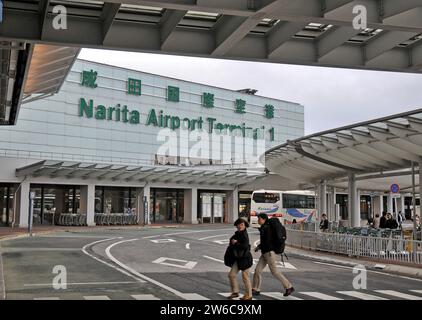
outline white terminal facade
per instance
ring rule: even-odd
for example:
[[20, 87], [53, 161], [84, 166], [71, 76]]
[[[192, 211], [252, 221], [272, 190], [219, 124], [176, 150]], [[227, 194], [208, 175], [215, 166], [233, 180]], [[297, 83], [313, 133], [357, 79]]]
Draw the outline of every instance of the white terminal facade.
[[22, 104], [16, 126], [0, 127], [0, 226], [28, 226], [29, 220], [30, 194], [34, 196], [33, 225], [72, 224], [195, 223], [217, 223], [232, 222], [241, 211], [248, 210], [251, 191], [260, 188], [288, 189], [296, 187], [283, 178], [264, 173], [257, 159], [268, 149], [304, 135], [304, 107], [300, 104], [258, 96], [249, 90], [235, 91], [77, 59], [58, 94], [47, 98]]

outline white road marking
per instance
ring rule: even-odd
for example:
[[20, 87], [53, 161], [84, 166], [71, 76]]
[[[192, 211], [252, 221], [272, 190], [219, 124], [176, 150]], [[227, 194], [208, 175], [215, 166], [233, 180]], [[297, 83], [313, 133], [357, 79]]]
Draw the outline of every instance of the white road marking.
[[114, 243], [108, 247], [106, 248], [105, 252], [108, 257], [116, 264], [140, 278], [156, 285], [172, 293], [177, 296], [181, 297], [183, 299], [188, 300], [191, 295], [184, 293], [183, 293], [164, 284], [140, 273], [119, 261], [110, 253], [111, 248], [112, 248], [117, 245], [126, 242], [128, 242], [138, 240], [136, 239], [132, 239], [130, 240], [125, 240]]
[[161, 243], [165, 243], [176, 242], [176, 240], [172, 239], [158, 239], [156, 240], [150, 240], [151, 242], [159, 244]]
[[100, 296], [84, 296], [82, 297], [86, 300], [109, 300], [111, 299], [107, 296], [103, 295], [98, 295]]
[[211, 300], [201, 295], [194, 293], [182, 293], [182, 298], [184, 298], [186, 300]]
[[214, 258], [209, 256], [203, 255], [203, 257], [214, 261], [224, 263], [224, 261], [219, 259]]
[[227, 245], [229, 242], [229, 240], [227, 239], [223, 240], [215, 240], [212, 242], [222, 245]]
[[323, 300], [345, 300], [340, 298], [328, 295], [323, 293], [315, 292], [300, 292], [300, 294], [308, 295], [309, 296]]
[[283, 268], [286, 269], [290, 269], [297, 270], [297, 268], [290, 263], [288, 262], [284, 262], [284, 265], [283, 262], [279, 261], [277, 265], [277, 267]]
[[[284, 262], [284, 265], [282, 261], [278, 261], [276, 264], [277, 267], [279, 268], [290, 269], [297, 270], [297, 268], [295, 266], [288, 262]], [[258, 263], [259, 259], [253, 259], [253, 264], [256, 265]]]
[[[82, 282], [76, 283], [78, 282], [72, 283], [62, 283], [60, 284], [70, 285], [68, 286], [75, 285], [105, 285], [124, 284], [130, 284], [139, 283], [139, 281], [123, 281], [121, 282]], [[24, 287], [31, 287], [40, 286], [51, 287], [52, 285], [52, 283], [42, 283], [38, 284], [24, 284]]]
[[357, 291], [337, 291], [337, 293], [338, 293], [353, 297], [363, 300], [389, 300], [389, 299], [377, 296]]
[[[170, 266], [182, 268], [187, 269], [192, 269], [196, 266], [197, 262], [184, 260], [177, 259], [164, 257], [161, 257], [157, 259], [151, 262], [153, 263], [160, 264]], [[164, 261], [171, 261], [184, 263], [183, 265], [166, 262]]]
[[[230, 293], [217, 293], [220, 295], [227, 298], [232, 294]], [[232, 299], [230, 300], [240, 300], [240, 298], [244, 295], [240, 294], [239, 293], [239, 297]], [[252, 300], [256, 300], [254, 297]]]
[[422, 290], [409, 290], [413, 292], [422, 294]]
[[161, 299], [151, 294], [140, 294], [138, 295], [130, 295], [136, 300], [159, 300]]
[[217, 237], [225, 236], [229, 236], [229, 234], [222, 234], [218, 235], [208, 236], [203, 238], [197, 239], [200, 240], [205, 240]]
[[36, 298], [33, 298], [33, 300], [60, 300], [60, 298], [58, 297], [40, 297]]
[[190, 248], [190, 243], [187, 243], [185, 247], [187, 247], [185, 248], [189, 250]]
[[395, 297], [404, 299], [409, 300], [422, 300], [422, 297], [413, 295], [407, 294], [392, 290], [375, 290], [376, 292], [381, 293], [386, 295], [390, 295]]
[[280, 292], [261, 292], [261, 295], [267, 296], [278, 300], [305, 300], [300, 298], [291, 295], [286, 297], [282, 295], [284, 294]]
[[83, 253], [98, 261], [132, 278], [133, 278], [139, 282], [143, 283], [144, 281], [136, 277], [122, 269], [115, 266], [109, 263], [98, 258], [91, 254], [86, 250], [88, 247], [98, 243], [109, 241], [117, 239], [122, 239], [122, 237], [113, 237], [115, 238], [110, 238], [96, 241], [88, 244], [83, 247], [82, 250]]

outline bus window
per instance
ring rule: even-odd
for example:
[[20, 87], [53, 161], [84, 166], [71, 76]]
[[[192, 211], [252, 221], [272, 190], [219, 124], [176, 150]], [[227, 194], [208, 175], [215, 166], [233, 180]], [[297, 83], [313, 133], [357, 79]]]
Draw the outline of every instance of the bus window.
[[269, 193], [265, 192], [267, 193], [254, 193], [252, 198], [255, 203], [275, 203], [279, 201], [280, 199], [280, 197], [278, 193]]
[[283, 193], [283, 208], [291, 208], [302, 209], [315, 208], [315, 199], [313, 196], [303, 195], [291, 194], [287, 194]]

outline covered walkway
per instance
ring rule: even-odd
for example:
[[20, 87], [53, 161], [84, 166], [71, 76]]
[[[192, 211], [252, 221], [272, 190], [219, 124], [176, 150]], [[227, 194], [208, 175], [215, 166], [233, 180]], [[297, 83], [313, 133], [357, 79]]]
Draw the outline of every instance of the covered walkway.
[[[419, 173], [419, 169], [422, 165], [422, 108], [412, 111], [326, 131], [294, 140], [268, 150], [265, 156], [266, 166], [270, 171], [287, 178], [294, 179], [302, 182], [302, 188], [315, 188], [319, 197], [318, 205], [319, 211], [328, 213], [332, 220], [339, 220], [336, 210], [336, 192], [342, 189], [347, 190], [349, 200], [347, 205], [349, 225], [353, 227], [359, 227], [361, 223], [360, 210], [361, 206], [360, 195], [366, 193], [371, 197], [371, 205], [377, 212], [386, 211], [404, 211], [404, 196], [413, 194], [412, 173], [412, 165], [414, 170], [415, 186], [415, 192], [420, 197], [422, 177]], [[396, 192], [390, 192], [391, 184], [397, 184], [401, 188]], [[387, 195], [387, 206], [384, 207], [383, 195]]]

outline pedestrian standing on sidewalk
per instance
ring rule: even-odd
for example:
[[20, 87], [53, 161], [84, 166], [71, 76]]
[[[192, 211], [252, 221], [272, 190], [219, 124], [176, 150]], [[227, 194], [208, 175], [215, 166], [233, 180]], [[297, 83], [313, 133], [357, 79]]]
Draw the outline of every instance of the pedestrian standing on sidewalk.
[[321, 218], [320, 225], [320, 227], [319, 225], [321, 231], [324, 232], [328, 231], [328, 222], [327, 215], [324, 213], [323, 213]]
[[236, 220], [234, 224], [237, 228], [237, 230], [234, 235], [230, 238], [228, 247], [225, 258], [225, 264], [231, 267], [231, 269], [228, 275], [231, 287], [231, 295], [227, 298], [232, 299], [239, 297], [239, 287], [237, 279], [237, 275], [239, 271], [242, 271], [242, 277], [245, 287], [245, 293], [241, 300], [252, 300], [252, 289], [249, 272], [253, 264], [253, 258], [250, 249], [250, 244], [247, 230], [246, 229], [249, 225], [248, 221], [244, 218], [240, 218]]
[[373, 227], [377, 229], [380, 227], [380, 218], [378, 212], [375, 216], [373, 224]]
[[254, 275], [253, 280], [253, 284], [252, 295], [258, 295], [260, 294], [262, 279], [262, 273], [267, 264], [269, 267], [272, 274], [283, 286], [285, 290], [284, 296], [288, 296], [292, 294], [294, 290], [293, 286], [283, 274], [277, 269], [276, 260], [278, 256], [275, 252], [275, 244], [273, 240], [274, 230], [272, 230], [272, 227], [266, 214], [262, 213], [258, 215], [258, 223], [260, 226], [259, 230], [260, 232], [260, 242], [259, 246], [254, 250], [256, 251], [261, 250], [261, 255], [257, 264]]
[[381, 216], [380, 221], [379, 228], [384, 229], [382, 228], [386, 228], [386, 214], [387, 214], [384, 210], [382, 213], [382, 218]]

